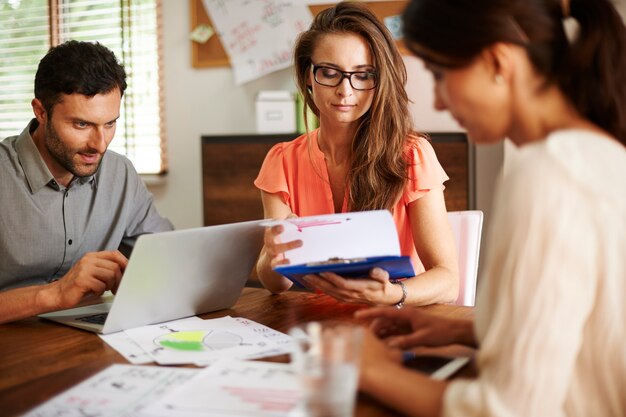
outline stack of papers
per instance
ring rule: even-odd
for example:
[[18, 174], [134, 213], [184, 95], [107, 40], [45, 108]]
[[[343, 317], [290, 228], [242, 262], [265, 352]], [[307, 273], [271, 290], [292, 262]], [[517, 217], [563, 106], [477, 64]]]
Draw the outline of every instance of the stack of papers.
[[288, 335], [247, 319], [227, 316], [218, 319], [204, 320], [194, 317], [130, 329], [121, 332], [99, 336], [133, 364], [140, 364], [154, 362], [163, 365], [194, 364], [198, 366], [206, 366], [222, 358], [253, 359], [290, 353], [293, 346], [292, 338]]
[[[227, 316], [216, 319], [204, 320], [194, 317], [130, 329], [125, 331], [99, 336], [134, 365], [113, 365], [70, 389], [60, 394], [28, 413], [25, 417], [64, 416], [133, 417], [163, 417], [196, 415], [221, 416], [231, 412], [238, 416], [285, 416], [295, 408], [299, 398], [296, 379], [288, 364], [248, 361], [252, 359], [291, 353], [293, 349], [292, 337], [251, 320]], [[151, 362], [167, 365], [194, 364], [200, 366], [210, 366], [206, 370], [170, 367], [137, 366]]]
[[388, 271], [391, 279], [411, 277], [415, 275], [410, 257], [401, 255], [396, 226], [391, 213], [385, 209], [375, 211], [353, 212], [328, 215], [294, 218], [278, 221], [263, 222], [261, 226], [283, 225], [284, 231], [280, 236], [282, 243], [301, 239], [303, 243], [301, 247], [286, 252], [285, 256], [289, 261], [289, 265], [278, 266], [274, 269], [300, 286], [305, 286], [299, 278], [307, 274], [317, 274], [323, 272], [333, 272], [347, 278], [368, 277], [371, 269], [379, 267]]
[[74, 416], [120, 417], [190, 417], [194, 416], [213, 417], [233, 416], [244, 417], [304, 417], [300, 404], [301, 394], [298, 381], [289, 364], [227, 359], [219, 361], [205, 369], [128, 365], [115, 364], [51, 399], [28, 413], [26, 417]]

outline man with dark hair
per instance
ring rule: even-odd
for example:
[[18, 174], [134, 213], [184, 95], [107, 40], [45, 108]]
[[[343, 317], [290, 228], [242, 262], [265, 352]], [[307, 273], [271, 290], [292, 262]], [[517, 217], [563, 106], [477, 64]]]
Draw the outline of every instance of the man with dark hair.
[[128, 159], [107, 149], [113, 138], [120, 113], [121, 98], [126, 88], [126, 74], [113, 53], [98, 43], [70, 41], [51, 49], [40, 62], [35, 79], [35, 97], [31, 103], [35, 117], [19, 136], [9, 137], [0, 143], [0, 322], [6, 322], [46, 312], [76, 306], [86, 295], [99, 295], [108, 290], [116, 291], [128, 260], [118, 249], [122, 245], [131, 247], [140, 234], [172, 230], [172, 224], [157, 213], [151, 196]]

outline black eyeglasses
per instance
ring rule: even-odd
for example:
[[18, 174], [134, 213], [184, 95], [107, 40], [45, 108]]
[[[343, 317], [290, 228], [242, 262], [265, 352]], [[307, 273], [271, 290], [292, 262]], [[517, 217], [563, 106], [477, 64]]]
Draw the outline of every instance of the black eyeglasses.
[[315, 81], [321, 85], [331, 87], [336, 87], [342, 82], [344, 78], [348, 78], [351, 87], [356, 90], [370, 90], [375, 88], [377, 84], [377, 73], [372, 71], [355, 71], [351, 72], [341, 71], [335, 68], [324, 66], [317, 66], [312, 63], [312, 69]]

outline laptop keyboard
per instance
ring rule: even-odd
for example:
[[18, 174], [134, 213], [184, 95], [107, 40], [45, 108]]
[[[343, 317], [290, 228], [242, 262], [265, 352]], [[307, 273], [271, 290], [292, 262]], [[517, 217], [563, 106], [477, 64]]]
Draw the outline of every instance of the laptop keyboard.
[[90, 315], [76, 318], [76, 320], [89, 323], [98, 324], [104, 324], [106, 319], [108, 315], [108, 313], [97, 313], [99, 314]]

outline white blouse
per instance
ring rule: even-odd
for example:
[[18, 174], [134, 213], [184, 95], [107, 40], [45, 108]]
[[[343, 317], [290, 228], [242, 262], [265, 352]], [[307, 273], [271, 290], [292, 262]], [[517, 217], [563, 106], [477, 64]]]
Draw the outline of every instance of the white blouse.
[[478, 379], [453, 381], [448, 387], [444, 400], [444, 416], [604, 416], [626, 416], [626, 148], [617, 142], [587, 131], [569, 130], [554, 133], [544, 141], [522, 147], [498, 184], [488, 239], [486, 266], [479, 282], [475, 329], [480, 345], [477, 362], [480, 372]]

